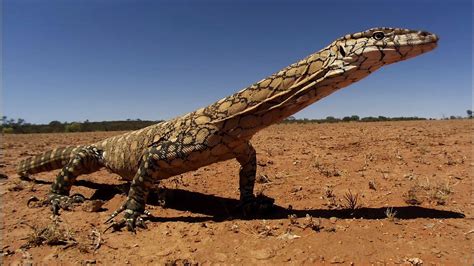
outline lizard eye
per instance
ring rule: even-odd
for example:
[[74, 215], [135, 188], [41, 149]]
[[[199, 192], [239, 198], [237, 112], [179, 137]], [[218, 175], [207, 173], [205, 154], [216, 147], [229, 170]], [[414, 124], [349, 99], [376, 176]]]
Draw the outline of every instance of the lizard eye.
[[378, 31], [379, 32], [374, 32], [372, 36], [375, 40], [382, 40], [385, 36], [386, 35], [382, 32]]

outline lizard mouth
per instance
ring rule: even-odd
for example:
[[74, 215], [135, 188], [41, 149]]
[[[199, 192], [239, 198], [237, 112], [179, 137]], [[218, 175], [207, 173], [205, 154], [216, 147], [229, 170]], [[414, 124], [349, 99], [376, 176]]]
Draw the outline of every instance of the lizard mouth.
[[434, 34], [430, 34], [426, 36], [422, 39], [420, 44], [419, 44], [424, 52], [429, 51], [437, 47], [439, 39], [440, 38], [436, 35]]

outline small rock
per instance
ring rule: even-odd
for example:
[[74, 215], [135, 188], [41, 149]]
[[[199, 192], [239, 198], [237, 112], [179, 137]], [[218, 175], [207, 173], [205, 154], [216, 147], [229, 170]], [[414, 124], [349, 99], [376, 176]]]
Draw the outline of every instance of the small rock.
[[10, 191], [20, 191], [24, 189], [24, 188], [23, 184], [19, 183], [15, 183], [17, 184], [14, 184], [10, 186], [7, 188], [9, 192]]
[[338, 219], [336, 218], [338, 217], [330, 217], [329, 221], [334, 224], [335, 223], [336, 223]]
[[98, 212], [103, 209], [102, 208], [102, 207], [105, 203], [105, 201], [99, 200], [88, 200], [90, 201], [85, 201], [83, 205], [82, 204], [82, 209], [87, 212]]
[[336, 228], [334, 227], [326, 227], [324, 230], [324, 231], [329, 232], [336, 232]]
[[427, 229], [431, 229], [436, 225], [433, 223], [429, 223], [425, 225], [424, 228]]
[[336, 225], [336, 229], [339, 231], [346, 231], [346, 227], [341, 225]]
[[233, 224], [231, 227], [231, 231], [235, 232], [236, 233], [240, 232], [239, 231], [239, 226], [237, 224]]
[[419, 266], [423, 265], [423, 261], [421, 259], [417, 258], [410, 258], [406, 260], [408, 261], [408, 262], [415, 266]]
[[10, 249], [3, 249], [2, 254], [2, 256], [9, 256], [15, 254], [15, 252], [13, 251], [8, 250]]
[[221, 262], [225, 262], [227, 260], [228, 256], [224, 253], [215, 253], [214, 256], [217, 261]]
[[437, 254], [441, 253], [441, 251], [440, 250], [436, 248], [432, 248], [431, 251], [432, 253]]
[[33, 264], [33, 259], [32, 255], [28, 252], [27, 251], [23, 251], [21, 265], [28, 266], [32, 266]]
[[284, 233], [277, 237], [277, 238], [282, 239], [287, 239], [291, 240], [293, 239], [300, 238], [301, 236], [294, 234], [288, 231], [289, 232]]
[[270, 258], [274, 256], [274, 252], [270, 249], [269, 248], [265, 248], [263, 249], [252, 251], [251, 252], [252, 257], [253, 257], [259, 260], [265, 260]]
[[302, 186], [297, 186], [293, 188], [292, 187], [291, 193], [295, 193], [302, 190], [303, 189]]
[[334, 256], [330, 261], [331, 264], [339, 264], [344, 263], [345, 260], [342, 258], [338, 256]]
[[257, 183], [269, 183], [270, 181], [270, 180], [267, 175], [261, 175], [257, 177], [256, 180]]
[[83, 264], [86, 265], [96, 264], [96, 260], [95, 259], [91, 259], [89, 260], [85, 260]]
[[156, 256], [162, 257], [170, 255], [172, 253], [172, 249], [165, 249], [161, 250], [155, 253]]

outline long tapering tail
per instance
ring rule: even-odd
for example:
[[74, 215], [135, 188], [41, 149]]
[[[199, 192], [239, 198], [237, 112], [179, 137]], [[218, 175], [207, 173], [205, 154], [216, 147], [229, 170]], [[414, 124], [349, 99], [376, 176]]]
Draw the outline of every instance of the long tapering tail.
[[23, 160], [18, 164], [17, 168], [17, 172], [19, 175], [26, 176], [33, 174], [42, 172], [49, 171], [61, 168], [67, 164], [74, 153], [84, 146], [68, 146], [70, 147], [58, 148], [54, 149], [38, 155]]

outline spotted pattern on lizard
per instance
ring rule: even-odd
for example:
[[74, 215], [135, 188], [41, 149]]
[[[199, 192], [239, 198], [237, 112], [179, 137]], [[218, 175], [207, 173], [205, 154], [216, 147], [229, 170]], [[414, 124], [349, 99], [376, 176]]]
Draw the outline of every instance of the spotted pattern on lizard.
[[27, 175], [63, 167], [52, 186], [49, 199], [57, 207], [60, 201], [69, 200], [70, 189], [79, 175], [93, 172], [104, 167], [130, 181], [131, 186], [127, 199], [121, 207], [111, 215], [110, 220], [124, 210], [124, 217], [119, 223], [133, 230], [145, 210], [146, 199], [152, 185], [160, 180], [196, 169], [214, 163], [234, 158], [241, 164], [239, 176], [240, 198], [244, 208], [258, 208], [253, 192], [256, 170], [256, 153], [250, 142], [253, 135], [264, 128], [280, 121], [322, 98], [367, 76], [381, 67], [419, 55], [434, 49], [437, 45], [438, 37], [428, 32], [395, 28], [376, 28], [365, 31], [343, 36], [321, 50], [234, 94], [205, 107], [180, 117], [135, 131], [112, 137], [90, 145], [57, 149], [22, 161], [18, 167], [18, 174]]

